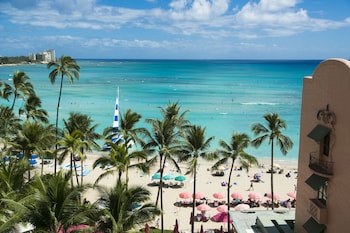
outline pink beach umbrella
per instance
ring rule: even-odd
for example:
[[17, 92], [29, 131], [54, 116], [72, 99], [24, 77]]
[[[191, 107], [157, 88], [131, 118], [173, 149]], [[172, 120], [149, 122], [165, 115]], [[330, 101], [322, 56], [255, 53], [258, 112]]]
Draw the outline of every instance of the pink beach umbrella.
[[179, 192], [179, 197], [183, 199], [187, 199], [192, 197], [192, 194], [189, 192], [181, 192], [180, 194]]
[[[212, 219], [213, 221], [218, 222], [228, 222], [229, 220], [229, 215], [226, 211], [226, 213], [224, 212], [220, 212], [216, 214], [212, 217]], [[230, 222], [232, 222], [232, 219], [230, 219]]]
[[[274, 193], [274, 200], [280, 200], [280, 195], [278, 193]], [[266, 196], [267, 197], [271, 199], [272, 199], [272, 194], [271, 193], [267, 193]]]
[[62, 229], [59, 230], [59, 233], [69, 233], [77, 231], [88, 227], [87, 225], [81, 224], [82, 225], [73, 226], [68, 228], [67, 231], [65, 231]]
[[217, 192], [213, 194], [213, 197], [217, 199], [224, 199], [225, 197], [225, 195], [224, 194], [220, 192]]
[[248, 199], [249, 198], [252, 200], [260, 200], [261, 199], [261, 195], [258, 193], [252, 192], [254, 193], [249, 193], [248, 195]]
[[287, 193], [287, 197], [288, 196], [292, 198], [296, 199], [296, 193]]
[[209, 205], [205, 204], [201, 204], [197, 206], [197, 210], [202, 211], [207, 211], [211, 209], [211, 207]]
[[205, 197], [204, 193], [200, 192], [196, 192], [195, 194], [192, 195], [196, 198], [194, 199], [201, 199]]
[[247, 204], [237, 204], [239, 205], [235, 206], [234, 210], [239, 211], [246, 210], [250, 209], [250, 206]]
[[226, 205], [221, 205], [216, 208], [218, 210], [216, 211], [223, 212], [228, 212], [228, 206]]
[[235, 192], [231, 194], [231, 197], [234, 199], [242, 200], [243, 199], [243, 195], [242, 194], [238, 192]]

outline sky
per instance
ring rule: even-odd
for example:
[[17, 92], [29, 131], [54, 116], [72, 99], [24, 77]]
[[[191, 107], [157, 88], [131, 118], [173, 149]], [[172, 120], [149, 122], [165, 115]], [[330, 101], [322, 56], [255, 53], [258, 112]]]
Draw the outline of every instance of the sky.
[[36, 53], [55, 48], [56, 56], [67, 55], [77, 59], [85, 58], [112, 59], [324, 59], [337, 57], [350, 58], [350, 0], [185, 0], [0, 0], [0, 56], [27, 56], [31, 53]]

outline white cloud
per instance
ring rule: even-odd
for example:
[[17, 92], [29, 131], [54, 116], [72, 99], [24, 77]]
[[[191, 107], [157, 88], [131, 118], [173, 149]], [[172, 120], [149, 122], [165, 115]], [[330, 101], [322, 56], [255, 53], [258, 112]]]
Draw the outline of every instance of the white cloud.
[[175, 0], [170, 3], [171, 8], [170, 13], [171, 18], [178, 20], [206, 20], [222, 15], [227, 11], [229, 4], [229, 0]]
[[[172, 0], [169, 4], [169, 9], [156, 8], [150, 9], [134, 9], [103, 5], [99, 4], [97, 0], [28, 0], [35, 5], [36, 9], [20, 8], [20, 3], [26, 2], [27, 0], [13, 0], [6, 3], [0, 3], [0, 13], [7, 16], [13, 24], [33, 26], [47, 28], [67, 29], [71, 28], [76, 29], [111, 32], [126, 28], [159, 30], [167, 33], [187, 36], [194, 35], [213, 38], [222, 37], [233, 37], [254, 38], [271, 36], [275, 37], [291, 35], [307, 31], [317, 31], [348, 26], [350, 22], [349, 18], [344, 21], [335, 21], [324, 19], [310, 18], [306, 9], [298, 8], [299, 0], [270, 0], [250, 1], [240, 8], [229, 7], [232, 0]], [[154, 3], [154, 0], [149, 0]]]

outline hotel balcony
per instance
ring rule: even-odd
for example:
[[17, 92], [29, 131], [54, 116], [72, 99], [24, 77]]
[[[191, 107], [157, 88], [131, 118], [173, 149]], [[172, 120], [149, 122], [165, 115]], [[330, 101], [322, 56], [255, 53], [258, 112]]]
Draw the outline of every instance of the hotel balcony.
[[320, 224], [326, 224], [327, 222], [327, 210], [326, 206], [316, 199], [309, 199], [309, 207], [308, 211], [315, 220]]
[[319, 159], [315, 152], [311, 152], [310, 155], [309, 164], [309, 168], [316, 172], [327, 175], [333, 175], [333, 162], [326, 161], [322, 160]]

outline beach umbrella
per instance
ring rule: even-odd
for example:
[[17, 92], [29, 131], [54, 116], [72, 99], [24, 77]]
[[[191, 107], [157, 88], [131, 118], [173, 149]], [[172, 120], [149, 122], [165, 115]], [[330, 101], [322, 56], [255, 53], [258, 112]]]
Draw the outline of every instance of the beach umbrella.
[[197, 210], [202, 211], [207, 211], [211, 209], [211, 207], [209, 205], [205, 204], [201, 204], [197, 206]]
[[160, 173], [156, 173], [154, 174], [153, 174], [151, 178], [154, 179], [160, 179], [161, 176]]
[[238, 192], [235, 192], [231, 194], [231, 197], [234, 199], [242, 200], [243, 199], [243, 195], [242, 194]]
[[217, 199], [221, 199], [225, 198], [225, 195], [224, 194], [220, 192], [217, 192], [213, 194], [213, 197]]
[[218, 210], [216, 211], [223, 212], [228, 212], [228, 206], [226, 205], [219, 205], [216, 209]]
[[35, 160], [30, 159], [30, 161], [29, 159], [30, 165], [33, 165], [39, 163]]
[[296, 193], [287, 193], [287, 197], [288, 196], [292, 198], [296, 199]]
[[166, 174], [168, 175], [164, 175], [163, 178], [165, 180], [170, 180], [174, 179], [174, 175], [172, 174]]
[[38, 155], [34, 154], [32, 155], [31, 155], [30, 159], [37, 159], [38, 157]]
[[226, 168], [222, 165], [220, 165], [217, 169], [220, 171], [224, 171], [225, 169]]
[[261, 199], [261, 195], [258, 193], [252, 192], [254, 193], [249, 193], [248, 196], [249, 199], [254, 200], [260, 200]]
[[179, 192], [179, 197], [183, 199], [187, 199], [193, 196], [192, 195], [190, 192], [181, 192], [180, 194]]
[[176, 219], [174, 228], [173, 233], [178, 233], [179, 232], [178, 229], [178, 219]]
[[145, 233], [149, 233], [150, 232], [150, 228], [148, 223], [145, 224], [145, 230], [144, 228]]
[[177, 181], [185, 181], [186, 179], [186, 177], [182, 175], [178, 175], [180, 176], [176, 176], [175, 179]]
[[201, 199], [205, 197], [205, 194], [201, 192], [197, 192], [194, 194], [192, 195], [196, 198], [194, 199]]
[[233, 208], [235, 209], [233, 210], [239, 211], [246, 210], [250, 209], [250, 206], [247, 204], [239, 204]]
[[229, 218], [231, 223], [232, 222], [232, 218], [231, 220], [229, 214], [230, 213], [224, 212], [220, 212], [216, 214], [212, 217], [213, 222], [214, 221], [217, 222], [228, 222], [229, 220]]
[[[278, 193], [274, 193], [274, 200], [280, 200], [280, 195]], [[272, 194], [271, 193], [267, 193], [266, 196], [267, 197], [271, 199], [272, 199]]]

